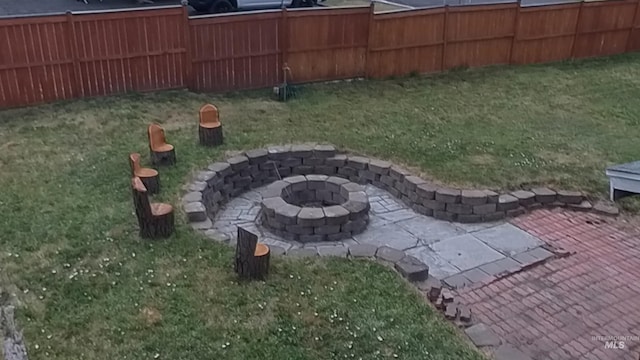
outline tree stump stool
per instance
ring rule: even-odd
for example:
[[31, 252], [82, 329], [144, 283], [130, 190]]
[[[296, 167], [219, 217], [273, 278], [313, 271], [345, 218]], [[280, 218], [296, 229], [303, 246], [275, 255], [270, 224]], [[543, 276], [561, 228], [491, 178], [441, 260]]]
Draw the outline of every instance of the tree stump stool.
[[172, 165], [176, 163], [176, 158], [174, 146], [166, 142], [164, 129], [157, 124], [154, 123], [149, 125], [148, 130], [148, 135], [151, 161], [153, 165]]
[[132, 182], [133, 198], [134, 206], [140, 230], [140, 236], [143, 238], [168, 238], [175, 230], [175, 225], [173, 209], [170, 204], [160, 203], [150, 203], [148, 197], [147, 190], [139, 177], [133, 177]]
[[224, 143], [222, 126], [219, 120], [219, 114], [218, 110], [214, 105], [206, 104], [200, 109], [199, 116], [199, 141], [202, 146], [218, 146]]
[[141, 155], [137, 153], [133, 153], [129, 155], [129, 159], [131, 170], [131, 175], [134, 177], [139, 177], [147, 190], [147, 194], [155, 194], [159, 193], [160, 189], [160, 183], [159, 174], [157, 170], [149, 168], [145, 168], [141, 167], [140, 162]]
[[270, 250], [268, 246], [257, 242], [258, 236], [252, 233], [239, 226], [235, 257], [235, 271], [241, 278], [250, 280], [255, 279], [260, 280], [264, 280], [268, 274], [270, 259]]

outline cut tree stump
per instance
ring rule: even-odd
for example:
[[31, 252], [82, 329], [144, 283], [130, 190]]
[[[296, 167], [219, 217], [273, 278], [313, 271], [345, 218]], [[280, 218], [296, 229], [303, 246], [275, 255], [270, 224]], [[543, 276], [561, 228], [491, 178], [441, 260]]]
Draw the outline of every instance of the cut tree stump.
[[200, 123], [199, 130], [199, 141], [201, 145], [206, 146], [217, 146], [222, 145], [224, 140], [223, 135], [222, 125], [220, 124], [216, 127], [207, 127]]
[[129, 159], [131, 170], [132, 176], [136, 176], [140, 178], [144, 185], [147, 190], [147, 194], [155, 194], [159, 193], [160, 189], [160, 183], [159, 174], [157, 170], [149, 168], [145, 168], [141, 167], [140, 162], [141, 155], [137, 153], [133, 153], [129, 155]]
[[217, 146], [222, 145], [224, 140], [222, 126], [219, 120], [219, 113], [217, 107], [211, 104], [207, 104], [202, 106], [199, 113], [199, 141], [202, 146]]
[[258, 236], [239, 226], [238, 227], [238, 235], [235, 258], [235, 271], [241, 278], [250, 280], [255, 279], [260, 280], [264, 280], [268, 274], [270, 259], [270, 250], [268, 246], [257, 242]]
[[140, 178], [134, 177], [132, 180], [133, 202], [140, 230], [140, 236], [143, 238], [168, 238], [175, 230], [175, 222], [173, 209], [170, 204], [160, 203], [150, 203], [148, 197], [146, 189]]
[[148, 135], [150, 154], [151, 161], [153, 165], [172, 165], [176, 163], [176, 156], [174, 147], [166, 142], [164, 129], [157, 124], [153, 123], [148, 126]]
[[4, 306], [0, 308], [0, 326], [3, 330], [3, 342], [4, 360], [27, 360], [28, 358], [26, 348], [23, 337], [22, 332], [17, 329], [14, 316], [14, 306]]

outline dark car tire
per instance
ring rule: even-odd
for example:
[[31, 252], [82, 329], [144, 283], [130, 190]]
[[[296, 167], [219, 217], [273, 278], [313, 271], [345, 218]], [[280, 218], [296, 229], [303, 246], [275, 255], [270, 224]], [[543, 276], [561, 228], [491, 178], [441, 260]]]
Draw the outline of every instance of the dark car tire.
[[235, 8], [232, 3], [228, 0], [219, 0], [214, 2], [210, 8], [210, 12], [213, 13], [225, 13], [230, 12], [235, 10]]

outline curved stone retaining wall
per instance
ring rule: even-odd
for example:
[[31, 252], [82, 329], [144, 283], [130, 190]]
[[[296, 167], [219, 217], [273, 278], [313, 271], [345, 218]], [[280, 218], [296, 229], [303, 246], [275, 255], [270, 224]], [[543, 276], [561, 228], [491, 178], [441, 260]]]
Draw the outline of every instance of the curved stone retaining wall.
[[309, 175], [313, 174], [344, 178], [360, 184], [372, 184], [389, 192], [404, 202], [418, 213], [444, 220], [466, 223], [495, 221], [510, 216], [517, 216], [529, 210], [545, 206], [565, 206], [587, 211], [593, 207], [580, 192], [537, 188], [500, 194], [489, 190], [463, 190], [436, 185], [420, 178], [403, 168], [386, 161], [360, 156], [339, 154], [333, 145], [285, 145], [247, 151], [242, 155], [234, 156], [223, 162], [216, 162], [210, 165], [207, 170], [198, 173], [195, 181], [188, 186], [189, 192], [183, 198], [185, 212], [195, 228], [206, 229], [211, 227], [211, 220], [222, 204], [245, 191], [262, 186], [293, 175]]

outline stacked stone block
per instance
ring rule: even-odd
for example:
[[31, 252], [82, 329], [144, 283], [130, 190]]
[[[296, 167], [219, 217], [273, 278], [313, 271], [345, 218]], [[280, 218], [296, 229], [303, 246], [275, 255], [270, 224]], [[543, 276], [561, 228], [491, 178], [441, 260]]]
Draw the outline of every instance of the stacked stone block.
[[[326, 241], [335, 241], [350, 237], [365, 230], [368, 222], [369, 201], [363, 187], [340, 177], [321, 175], [299, 175], [286, 178], [271, 184], [262, 192], [263, 200], [261, 204], [262, 212], [262, 224], [277, 235], [286, 239], [298, 241], [304, 243]], [[314, 206], [306, 206], [310, 202]]]

